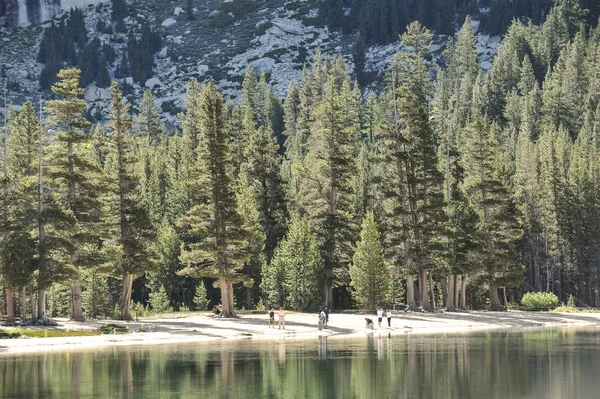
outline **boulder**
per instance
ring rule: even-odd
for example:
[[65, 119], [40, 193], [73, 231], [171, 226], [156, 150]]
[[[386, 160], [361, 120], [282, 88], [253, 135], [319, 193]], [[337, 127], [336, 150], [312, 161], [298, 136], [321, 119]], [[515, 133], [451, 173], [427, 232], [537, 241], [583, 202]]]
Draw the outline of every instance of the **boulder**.
[[168, 53], [168, 49], [167, 47], [163, 47], [160, 52], [159, 52], [157, 56], [162, 59], [167, 58]]
[[131, 86], [134, 84], [134, 81], [132, 77], [126, 77], [125, 80], [126, 83]]
[[302, 28], [297, 26], [282, 22], [274, 22], [273, 20], [272, 24], [283, 32], [289, 34], [298, 35], [302, 35], [304, 32]]
[[272, 58], [268, 57], [265, 57], [258, 59], [250, 63], [254, 69], [255, 71], [267, 73], [271, 73], [273, 68], [276, 63], [276, 60]]
[[171, 18], [168, 18], [161, 23], [161, 27], [162, 26], [167, 28], [172, 26], [176, 24], [177, 22], [178, 21], [174, 18], [170, 17]]
[[492, 65], [491, 63], [487, 61], [482, 61], [480, 65], [483, 70], [488, 71], [490, 68], [491, 70]]
[[480, 21], [476, 20], [472, 20], [471, 22], [471, 26], [473, 33], [476, 33], [478, 30], [480, 26]]
[[199, 74], [202, 75], [206, 73], [209, 69], [209, 66], [204, 64], [199, 64], [197, 68]]
[[219, 16], [220, 11], [218, 10], [214, 10], [212, 11], [208, 14], [209, 18], [215, 18], [218, 14]]
[[145, 82], [145, 87], [151, 89], [157, 86], [161, 87], [162, 86], [163, 86], [162, 82], [157, 78], [154, 77], [149, 79]]
[[434, 53], [439, 51], [442, 47], [441, 45], [434, 44], [430, 46], [429, 51], [430, 53]]
[[106, 90], [98, 87], [94, 85], [89, 85], [84, 92], [84, 97], [87, 103], [92, 103], [98, 101], [110, 101], [111, 97], [110, 93]]
[[176, 7], [174, 10], [173, 14], [176, 16], [178, 16], [184, 12], [184, 10], [180, 7]]

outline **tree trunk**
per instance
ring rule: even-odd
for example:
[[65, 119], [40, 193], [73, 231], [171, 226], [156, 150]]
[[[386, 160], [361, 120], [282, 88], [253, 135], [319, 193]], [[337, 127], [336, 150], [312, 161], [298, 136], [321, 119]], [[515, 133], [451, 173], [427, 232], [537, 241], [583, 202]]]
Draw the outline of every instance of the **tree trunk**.
[[493, 311], [500, 311], [504, 310], [501, 304], [499, 299], [497, 286], [493, 280], [492, 279], [489, 283], [489, 288], [490, 310]]
[[6, 312], [7, 316], [5, 325], [15, 325], [15, 315], [14, 302], [13, 291], [10, 285], [10, 281], [11, 280], [7, 279], [6, 284]]
[[38, 316], [38, 320], [42, 322], [43, 324], [47, 324], [48, 318], [47, 316], [46, 305], [45, 289], [41, 289], [39, 290], [38, 291], [37, 312]]
[[130, 307], [132, 291], [133, 276], [129, 273], [124, 273], [122, 276], [122, 290], [120, 308], [120, 315], [122, 320], [133, 320], [130, 311]]
[[34, 298], [34, 293], [33, 284], [30, 284], [29, 287], [30, 304], [31, 310], [32, 319], [35, 320], [37, 320], [36, 315], [36, 304]]
[[429, 282], [431, 293], [431, 300], [432, 298], [431, 305], [434, 310], [437, 306], [436, 305], [435, 292], [433, 279], [431, 273], [429, 273]]
[[21, 320], [24, 321], [27, 319], [27, 302], [26, 287], [24, 286], [21, 291]]
[[507, 295], [506, 288], [504, 285], [503, 290], [503, 294], [504, 304], [505, 310], [508, 310], [508, 306]]
[[461, 287], [460, 282], [462, 282], [464, 278], [463, 276], [456, 274], [454, 276], [455, 281], [454, 298], [454, 305], [456, 309], [460, 308], [460, 289]]
[[431, 306], [429, 302], [429, 293], [427, 283], [427, 270], [421, 270], [418, 274], [419, 289], [420, 293], [421, 303], [421, 307], [425, 310], [431, 310]]
[[81, 284], [78, 278], [73, 285], [71, 291], [72, 298], [71, 299], [71, 315], [72, 320], [80, 322], [85, 321], [83, 314], [82, 304], [81, 289]]
[[447, 313], [448, 312], [452, 312], [456, 311], [455, 306], [455, 288], [456, 276], [452, 274], [448, 275], [447, 284], [446, 308]]
[[326, 272], [325, 285], [324, 290], [325, 288], [325, 307], [328, 309], [332, 310], [333, 308], [333, 289], [332, 285], [333, 275], [333, 270], [331, 269], [327, 269]]
[[417, 310], [417, 306], [415, 301], [414, 282], [413, 276], [409, 273], [407, 276], [407, 303], [408, 309], [413, 310]]
[[232, 282], [228, 279], [222, 276], [218, 279], [221, 293], [221, 297], [222, 309], [221, 315], [224, 317], [236, 317], [234, 306], [233, 297], [233, 293]]
[[468, 277], [468, 273], [466, 273], [461, 276], [461, 296], [460, 301], [461, 303], [460, 308], [463, 310], [468, 310], [467, 305], [466, 297], [466, 293]]
[[440, 282], [441, 293], [442, 301], [440, 304], [440, 307], [445, 308], [447, 303], [448, 290], [447, 281], [446, 279], [441, 279]]

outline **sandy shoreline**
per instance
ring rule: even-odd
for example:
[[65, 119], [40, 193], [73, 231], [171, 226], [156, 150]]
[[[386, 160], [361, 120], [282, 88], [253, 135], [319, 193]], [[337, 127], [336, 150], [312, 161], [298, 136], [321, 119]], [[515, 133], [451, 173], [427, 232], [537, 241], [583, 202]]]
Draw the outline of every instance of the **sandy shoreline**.
[[391, 329], [387, 327], [387, 320], [384, 318], [381, 328], [377, 326], [377, 318], [369, 315], [375, 322], [375, 330], [364, 330], [364, 314], [331, 314], [329, 328], [319, 331], [317, 327], [317, 314], [290, 313], [286, 314], [286, 329], [268, 328], [268, 316], [264, 314], [244, 314], [236, 319], [226, 319], [215, 317], [207, 313], [197, 313], [165, 315], [161, 318], [141, 320], [127, 323], [113, 320], [99, 321], [94, 320], [83, 323], [77, 323], [62, 319], [57, 320], [60, 325], [52, 329], [65, 330], [81, 330], [96, 329], [103, 324], [114, 323], [127, 325], [132, 332], [127, 334], [114, 334], [79, 337], [0, 339], [0, 355], [10, 353], [42, 352], [52, 350], [90, 349], [113, 346], [127, 346], [205, 342], [213, 340], [242, 339], [275, 340], [284, 339], [308, 339], [323, 335], [339, 337], [355, 337], [364, 336], [365, 332], [392, 334], [406, 334], [459, 333], [479, 330], [491, 330], [507, 328], [567, 326], [578, 327], [600, 327], [600, 314], [596, 313], [509, 312], [422, 313], [394, 312]]

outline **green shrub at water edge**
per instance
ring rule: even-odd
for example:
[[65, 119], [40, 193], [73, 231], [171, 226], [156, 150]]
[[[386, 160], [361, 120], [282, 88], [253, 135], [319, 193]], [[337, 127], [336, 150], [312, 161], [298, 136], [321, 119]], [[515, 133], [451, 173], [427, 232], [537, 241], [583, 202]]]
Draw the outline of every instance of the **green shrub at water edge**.
[[524, 294], [521, 303], [523, 307], [527, 310], [543, 310], [547, 309], [554, 308], [558, 305], [558, 298], [555, 294], [546, 292], [529, 292]]
[[575, 308], [576, 307], [573, 295], [571, 294], [567, 302], [567, 307], [571, 308]]

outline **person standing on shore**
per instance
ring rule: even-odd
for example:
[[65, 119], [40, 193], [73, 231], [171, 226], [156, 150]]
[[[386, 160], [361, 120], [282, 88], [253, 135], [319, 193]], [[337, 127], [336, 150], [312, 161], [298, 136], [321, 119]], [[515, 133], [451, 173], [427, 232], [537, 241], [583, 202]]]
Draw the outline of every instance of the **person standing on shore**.
[[388, 323], [388, 327], [391, 327], [391, 322], [392, 314], [390, 310], [391, 309], [387, 309], [386, 311], [386, 315]]
[[327, 320], [326, 311], [324, 310], [322, 310], [320, 314], [322, 321], [324, 329], [325, 328], [327, 328]]
[[325, 326], [327, 326], [329, 319], [329, 309], [326, 307], [325, 306], [324, 312], [326, 317], [325, 320]]
[[278, 321], [279, 329], [285, 329], [285, 313], [282, 306], [279, 310], [278, 313]]
[[275, 320], [275, 315], [274, 310], [272, 307], [269, 314], [269, 328], [273, 328], [274, 330]]
[[383, 309], [380, 307], [377, 311], [378, 322], [378, 326], [381, 327], [381, 325], [383, 317]]

